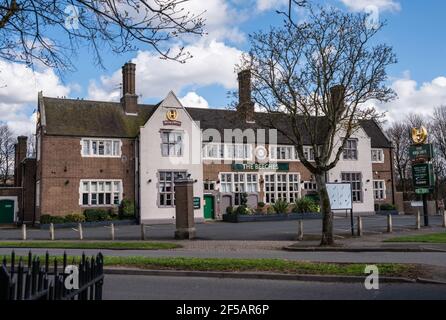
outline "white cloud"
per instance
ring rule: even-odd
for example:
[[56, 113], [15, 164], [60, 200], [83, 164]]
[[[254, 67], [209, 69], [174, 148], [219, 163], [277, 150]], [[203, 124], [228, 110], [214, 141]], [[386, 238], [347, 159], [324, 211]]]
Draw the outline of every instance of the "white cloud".
[[265, 11], [273, 9], [278, 9], [289, 3], [289, 0], [257, 0], [256, 6], [259, 11]]
[[[158, 55], [147, 52], [139, 52], [136, 57], [132, 60], [136, 65], [136, 90], [143, 98], [164, 98], [171, 89], [177, 94], [183, 89], [189, 86], [201, 87], [216, 84], [220, 85], [229, 90], [237, 87], [236, 75], [234, 73], [234, 67], [239, 62], [242, 51], [218, 41], [199, 41], [201, 42], [184, 47], [194, 56], [184, 64], [159, 59]], [[119, 85], [122, 81], [122, 70], [118, 70], [110, 76], [102, 76], [99, 82], [91, 81], [89, 86], [88, 93], [90, 99], [97, 100], [117, 100], [120, 96]]]
[[183, 106], [191, 108], [209, 108], [209, 105], [205, 98], [204, 99], [201, 95], [200, 97], [196, 92], [188, 92], [185, 96], [179, 99]]
[[387, 118], [389, 121], [400, 120], [404, 119], [409, 113], [414, 113], [427, 116], [432, 115], [434, 108], [435, 108], [441, 105], [446, 105], [446, 76], [440, 76], [429, 82], [426, 82], [419, 85], [415, 80], [411, 79], [410, 75], [407, 71], [402, 78], [394, 80], [392, 87], [398, 95], [398, 99], [386, 104], [377, 104], [377, 108], [381, 111], [388, 111]]
[[70, 86], [63, 85], [57, 75], [51, 69], [38, 67], [35, 71], [22, 64], [7, 62], [0, 59], [0, 122], [5, 122], [18, 134], [26, 134], [35, 130], [35, 116], [29, 116], [37, 106], [37, 97], [38, 91], [43, 91], [46, 96], [68, 96], [71, 90]]
[[375, 8], [381, 11], [398, 11], [402, 8], [399, 2], [394, 0], [339, 0], [350, 9], [354, 11], [358, 11], [371, 10], [371, 8]]

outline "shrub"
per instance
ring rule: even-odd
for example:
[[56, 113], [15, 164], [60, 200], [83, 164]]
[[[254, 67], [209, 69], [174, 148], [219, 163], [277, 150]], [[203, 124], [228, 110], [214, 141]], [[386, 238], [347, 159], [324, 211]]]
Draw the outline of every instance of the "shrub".
[[70, 214], [66, 216], [65, 217], [65, 222], [70, 223], [81, 223], [86, 221], [84, 220], [86, 220], [84, 215], [79, 213], [75, 213], [71, 214]]
[[267, 214], [275, 214], [276, 213], [273, 206], [268, 206], [267, 210]]
[[264, 208], [266, 205], [264, 202], [258, 202], [258, 208]]
[[294, 214], [295, 213], [315, 213], [320, 212], [320, 207], [318, 203], [309, 198], [303, 197], [295, 202], [293, 209]]
[[237, 207], [236, 212], [237, 215], [247, 215], [251, 213], [250, 209], [245, 205], [241, 205]]
[[87, 222], [107, 221], [110, 220], [109, 211], [104, 209], [86, 209], [84, 212], [85, 218]]
[[380, 210], [383, 211], [391, 211], [396, 210], [396, 206], [395, 206], [391, 204], [383, 204], [380, 206]]
[[119, 219], [131, 219], [135, 218], [135, 205], [134, 201], [126, 199], [123, 199], [121, 203], [119, 209]]
[[230, 214], [229, 215], [234, 213], [234, 208], [232, 206], [228, 206], [226, 209], [226, 214]]
[[40, 223], [43, 224], [49, 224], [51, 223], [56, 224], [63, 223], [65, 222], [65, 218], [61, 216], [42, 215], [41, 215], [40, 219]]
[[288, 213], [288, 209], [289, 205], [287, 201], [279, 199], [273, 205], [274, 211], [279, 214], [284, 213]]

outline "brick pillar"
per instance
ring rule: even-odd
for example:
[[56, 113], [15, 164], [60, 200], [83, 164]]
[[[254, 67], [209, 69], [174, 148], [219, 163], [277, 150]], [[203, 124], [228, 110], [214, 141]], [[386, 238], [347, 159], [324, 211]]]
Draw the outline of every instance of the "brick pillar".
[[184, 180], [179, 180], [175, 181], [175, 190], [176, 212], [176, 224], [175, 239], [185, 240], [186, 239], [194, 239], [196, 235], [196, 231], [194, 217], [193, 194], [193, 187], [194, 181], [186, 179]]

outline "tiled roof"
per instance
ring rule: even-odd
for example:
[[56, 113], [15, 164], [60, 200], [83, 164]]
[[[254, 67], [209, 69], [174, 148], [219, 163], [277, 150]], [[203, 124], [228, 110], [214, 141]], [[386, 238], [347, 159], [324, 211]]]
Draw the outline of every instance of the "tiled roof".
[[[138, 116], [126, 115], [120, 103], [116, 102], [100, 102], [96, 101], [53, 98], [44, 97], [43, 102], [45, 110], [46, 132], [49, 135], [83, 136], [88, 137], [135, 138], [138, 134], [139, 128], [144, 125], [156, 109], [157, 105], [139, 105], [139, 111]], [[186, 108], [193, 119], [200, 122], [201, 129], [211, 129], [218, 130], [223, 138], [225, 129], [267, 129], [271, 127], [271, 120], [279, 129], [277, 140], [278, 144], [289, 144], [293, 141], [279, 131], [289, 132], [290, 128], [290, 119], [284, 114], [270, 115], [263, 113], [255, 113], [255, 123], [247, 123], [240, 114], [232, 110], [218, 109]], [[365, 121], [361, 126], [371, 138], [373, 148], [389, 148], [391, 145], [379, 126], [373, 121]], [[304, 144], [309, 144], [311, 140], [308, 134], [303, 137]], [[323, 132], [323, 121], [317, 121], [320, 128], [319, 132]], [[268, 134], [266, 134], [266, 143], [268, 143]]]

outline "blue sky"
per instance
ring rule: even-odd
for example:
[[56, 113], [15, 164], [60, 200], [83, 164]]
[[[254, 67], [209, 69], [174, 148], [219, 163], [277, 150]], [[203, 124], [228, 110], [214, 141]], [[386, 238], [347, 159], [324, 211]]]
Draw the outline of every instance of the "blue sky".
[[[196, 13], [206, 10], [208, 37], [187, 39], [183, 44], [195, 56], [184, 65], [159, 60], [149, 48], [143, 48], [138, 52], [118, 56], [109, 52], [104, 52], [105, 70], [95, 66], [88, 49], [80, 49], [74, 61], [78, 71], [64, 74], [62, 79], [51, 69], [39, 68], [33, 72], [20, 65], [0, 61], [0, 86], [7, 86], [0, 91], [0, 121], [6, 121], [17, 133], [25, 133], [33, 130], [33, 112], [38, 91], [43, 89], [44, 95], [101, 100], [119, 100], [120, 67], [129, 59], [137, 64], [137, 93], [142, 95], [142, 102], [158, 102], [172, 89], [187, 106], [210, 107], [226, 107], [230, 102], [227, 96], [228, 91], [236, 89], [236, 76], [233, 68], [240, 54], [248, 49], [247, 34], [279, 24], [284, 19], [274, 11], [286, 4], [287, 0], [190, 0], [191, 10]], [[389, 69], [389, 83], [399, 95], [399, 99], [386, 105], [376, 105], [380, 110], [389, 111], [388, 120], [400, 119], [410, 112], [429, 114], [435, 106], [446, 104], [446, 46], [443, 23], [446, 10], [446, 1], [436, 0], [319, 0], [321, 4], [333, 5], [347, 11], [359, 12], [375, 8], [381, 20], [386, 20], [388, 24], [378, 37], [379, 41], [392, 45], [398, 58], [398, 63]], [[305, 16], [300, 8], [296, 16]]]

